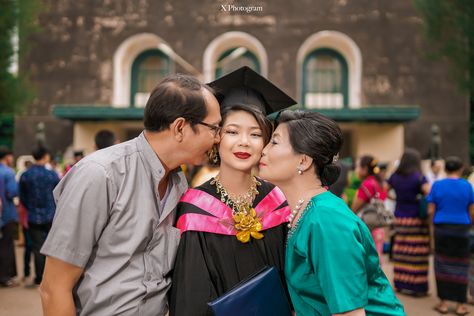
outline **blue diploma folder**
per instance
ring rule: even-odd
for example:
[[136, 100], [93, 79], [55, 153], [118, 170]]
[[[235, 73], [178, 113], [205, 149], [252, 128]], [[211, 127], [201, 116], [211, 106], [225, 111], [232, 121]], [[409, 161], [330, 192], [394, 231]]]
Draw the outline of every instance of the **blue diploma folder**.
[[280, 277], [275, 267], [266, 267], [240, 283], [232, 289], [218, 298], [208, 303], [215, 316], [240, 316], [244, 315], [248, 316], [253, 315], [266, 316], [264, 315], [281, 316], [287, 316], [291, 315], [291, 311], [288, 302], [287, 296], [282, 284]]

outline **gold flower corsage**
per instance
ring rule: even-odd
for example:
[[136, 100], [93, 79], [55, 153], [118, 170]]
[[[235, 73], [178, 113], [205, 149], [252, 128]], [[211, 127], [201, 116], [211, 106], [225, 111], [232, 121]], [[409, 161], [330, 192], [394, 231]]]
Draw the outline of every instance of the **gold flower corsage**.
[[261, 239], [265, 236], [260, 232], [262, 228], [261, 218], [257, 217], [257, 214], [254, 208], [250, 208], [247, 213], [239, 212], [233, 215], [234, 225], [235, 229], [238, 231], [236, 235], [237, 238], [240, 242], [245, 243], [249, 242], [251, 237], [255, 239]]

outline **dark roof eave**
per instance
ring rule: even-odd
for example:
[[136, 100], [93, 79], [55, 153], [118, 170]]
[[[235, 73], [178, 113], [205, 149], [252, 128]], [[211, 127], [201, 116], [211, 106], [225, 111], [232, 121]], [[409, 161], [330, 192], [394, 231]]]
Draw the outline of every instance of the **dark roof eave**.
[[[357, 122], [380, 123], [400, 122], [400, 123], [412, 121], [418, 119], [421, 111], [419, 106], [366, 106], [368, 107], [354, 108], [330, 109], [306, 109], [309, 111], [316, 111], [339, 122]], [[110, 106], [76, 105], [70, 105], [55, 105], [53, 108], [53, 115], [58, 118], [76, 121], [96, 121], [117, 120], [121, 121], [136, 120], [143, 120], [144, 108], [123, 107], [119, 108]], [[269, 117], [275, 117], [275, 113]]]
[[62, 119], [66, 119], [74, 121], [95, 121], [118, 120], [122, 121], [127, 120], [143, 120], [144, 108], [124, 107], [119, 108], [110, 106], [81, 105], [72, 105], [55, 105], [52, 112], [55, 117]]
[[[308, 111], [318, 112], [338, 122], [350, 122], [383, 123], [402, 123], [417, 120], [420, 115], [420, 106], [366, 106], [368, 107], [354, 108], [328, 109], [304, 109]], [[271, 118], [275, 118], [276, 113], [269, 116]]]

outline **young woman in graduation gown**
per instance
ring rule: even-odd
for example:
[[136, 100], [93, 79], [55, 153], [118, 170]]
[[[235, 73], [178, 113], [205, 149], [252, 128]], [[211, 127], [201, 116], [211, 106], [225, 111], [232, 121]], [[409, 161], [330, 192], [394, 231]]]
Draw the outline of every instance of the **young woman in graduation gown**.
[[[218, 175], [200, 186], [187, 191], [178, 205], [176, 225], [182, 232], [174, 269], [172, 286], [170, 293], [170, 316], [211, 315], [207, 303], [219, 297], [239, 283], [266, 266], [273, 266], [277, 268], [284, 283], [284, 259], [288, 217], [290, 213], [285, 197], [277, 187], [254, 176], [253, 171], [257, 165], [263, 149], [271, 136], [271, 125], [264, 115], [267, 107], [271, 111], [292, 105], [294, 101], [262, 77], [246, 67], [238, 70], [210, 84], [218, 93], [221, 104], [221, 114], [222, 118], [220, 134], [221, 140], [214, 153], [210, 153], [210, 160], [220, 165], [220, 170]], [[282, 101], [280, 105], [269, 104], [268, 97], [277, 100], [279, 96]], [[246, 86], [247, 82], [261, 83], [251, 87]]]

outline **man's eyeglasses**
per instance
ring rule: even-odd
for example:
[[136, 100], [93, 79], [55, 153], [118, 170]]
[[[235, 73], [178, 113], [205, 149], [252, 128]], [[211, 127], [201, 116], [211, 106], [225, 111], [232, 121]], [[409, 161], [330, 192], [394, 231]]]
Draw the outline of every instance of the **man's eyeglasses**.
[[215, 137], [220, 133], [221, 129], [221, 127], [217, 125], [208, 124], [208, 123], [201, 121], [197, 123], [205, 126], [209, 128], [213, 133], [214, 137]]

